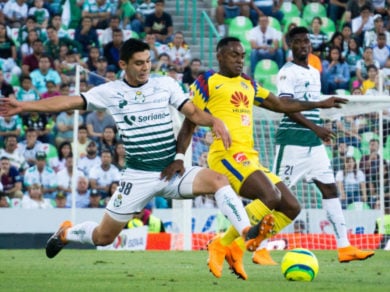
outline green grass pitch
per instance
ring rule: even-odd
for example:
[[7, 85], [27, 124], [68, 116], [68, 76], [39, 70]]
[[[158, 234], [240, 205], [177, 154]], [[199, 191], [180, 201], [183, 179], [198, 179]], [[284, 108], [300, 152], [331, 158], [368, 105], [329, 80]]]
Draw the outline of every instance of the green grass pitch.
[[[280, 266], [259, 266], [251, 263], [251, 254], [245, 253], [245, 266], [249, 277], [247, 281], [237, 279], [228, 269], [226, 263], [221, 279], [214, 278], [206, 266], [207, 256], [207, 251], [195, 251], [191, 252], [179, 251], [162, 252], [158, 251], [135, 252], [125, 251], [104, 251], [64, 249], [55, 259], [46, 258], [44, 250], [0, 250], [0, 291], [68, 291], [186, 291], [289, 291], [390, 291], [390, 252], [384, 251], [377, 251], [375, 256], [365, 261], [338, 264], [336, 251], [314, 251], [319, 261], [319, 272], [314, 282], [290, 282], [284, 279], [280, 270]], [[281, 251], [273, 251], [272, 256], [279, 263], [285, 252]]]

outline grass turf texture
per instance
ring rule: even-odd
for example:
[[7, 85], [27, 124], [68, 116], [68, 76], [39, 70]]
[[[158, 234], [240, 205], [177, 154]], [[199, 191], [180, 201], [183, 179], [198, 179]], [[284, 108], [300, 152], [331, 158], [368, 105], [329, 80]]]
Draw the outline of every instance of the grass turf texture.
[[[237, 279], [230, 272], [225, 264], [223, 275], [220, 279], [214, 278], [206, 266], [207, 256], [206, 251], [196, 251], [190, 252], [176, 251], [160, 252], [156, 251], [138, 252], [81, 250], [64, 249], [55, 259], [47, 259], [44, 250], [0, 250], [0, 291], [142, 291], [276, 291], [388, 291], [390, 284], [390, 252], [382, 251], [377, 251], [375, 256], [365, 261], [341, 264], [336, 260], [337, 255], [335, 251], [314, 251], [319, 261], [319, 274], [313, 282], [290, 282], [284, 279], [280, 270], [280, 266], [260, 266], [252, 264], [250, 252], [245, 254], [245, 266], [249, 277], [247, 281]], [[272, 257], [280, 263], [285, 251], [272, 251]]]

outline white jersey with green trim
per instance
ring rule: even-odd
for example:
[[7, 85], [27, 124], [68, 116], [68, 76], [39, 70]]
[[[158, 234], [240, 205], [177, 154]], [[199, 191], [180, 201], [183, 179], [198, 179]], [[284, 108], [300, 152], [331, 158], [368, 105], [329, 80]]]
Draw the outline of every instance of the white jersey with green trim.
[[[278, 96], [280, 97], [284, 96], [303, 101], [319, 101], [321, 92], [321, 85], [320, 74], [318, 70], [311, 66], [306, 67], [300, 66], [292, 62], [287, 62], [280, 70], [277, 78], [278, 82], [277, 86], [278, 90]], [[311, 130], [292, 120], [286, 115], [284, 115], [280, 123], [276, 136], [276, 143], [282, 145], [315, 146], [323, 144], [316, 134]], [[301, 113], [306, 118], [314, 123], [319, 124], [321, 123], [319, 113], [319, 109], [312, 109], [314, 110], [302, 111]]]
[[120, 80], [109, 82], [93, 88], [82, 95], [86, 100], [87, 104], [87, 110], [106, 109], [113, 117], [116, 123], [120, 136], [124, 143], [126, 151], [126, 166], [130, 168], [149, 171], [162, 171], [168, 164], [172, 162], [176, 153], [176, 142], [174, 134], [172, 118], [170, 113], [169, 104], [178, 110], [185, 103], [188, 98], [184, 93], [176, 81], [169, 77], [157, 77], [151, 78], [144, 85], [137, 87], [131, 87], [127, 82]]

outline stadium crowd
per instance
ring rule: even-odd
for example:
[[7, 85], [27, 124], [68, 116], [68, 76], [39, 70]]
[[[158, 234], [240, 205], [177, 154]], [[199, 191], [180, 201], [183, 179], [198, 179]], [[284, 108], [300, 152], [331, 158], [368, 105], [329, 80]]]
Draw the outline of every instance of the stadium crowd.
[[[173, 17], [165, 11], [164, 1], [114, 0], [12, 0], [0, 2], [0, 97], [22, 100], [35, 100], [74, 93], [75, 88], [76, 64], [85, 68], [80, 80], [80, 92], [109, 80], [120, 78], [123, 74], [118, 66], [119, 50], [123, 41], [131, 37], [143, 39], [151, 48], [153, 76], [169, 75], [180, 83], [184, 92], [203, 70], [201, 60], [193, 57], [181, 31], [175, 30]], [[0, 207], [43, 208], [71, 206], [71, 177], [76, 176], [76, 208], [102, 208], [118, 185], [120, 171], [126, 167], [124, 146], [117, 133], [113, 119], [103, 111], [79, 113], [77, 141], [73, 143], [73, 130], [74, 112], [64, 112], [54, 115], [33, 113], [9, 118], [0, 117], [0, 165], [2, 189], [0, 199]], [[215, 23], [221, 35], [229, 35], [229, 23], [238, 16], [245, 16], [253, 23], [247, 34], [249, 43], [248, 74], [255, 78], [261, 60], [274, 60], [278, 68], [291, 59], [291, 52], [286, 44], [285, 35], [288, 30], [303, 23], [294, 22], [284, 14], [283, 4], [290, 2], [298, 8], [299, 19], [304, 19], [304, 8], [312, 3], [317, 3], [326, 9], [326, 16], [317, 16], [312, 13], [309, 25], [312, 47], [311, 62], [321, 73], [324, 94], [352, 94], [379, 95], [378, 73], [383, 72], [386, 77], [384, 94], [389, 94], [390, 84], [390, 0], [376, 1], [362, 0], [318, 1], [247, 1], [240, 5], [234, 1], [218, 1], [216, 7]], [[334, 121], [325, 121], [338, 135], [337, 143], [328, 145], [344, 209], [356, 202], [364, 202], [368, 208], [378, 208], [377, 202], [379, 185], [379, 159], [383, 159], [378, 153], [378, 116], [370, 115], [346, 116]], [[200, 128], [194, 136], [193, 151], [193, 164], [207, 166], [207, 153], [212, 137], [207, 130]], [[215, 207], [214, 201], [206, 196], [197, 198], [193, 205], [199, 207]], [[389, 146], [390, 112], [385, 112], [384, 143]], [[153, 207], [166, 208], [171, 204], [164, 199], [156, 198]], [[73, 175], [73, 155], [76, 146], [78, 156], [77, 173]], [[325, 31], [324, 21], [335, 23], [332, 31]], [[373, 133], [367, 143], [363, 142], [366, 132]], [[388, 157], [385, 161], [386, 172]]]

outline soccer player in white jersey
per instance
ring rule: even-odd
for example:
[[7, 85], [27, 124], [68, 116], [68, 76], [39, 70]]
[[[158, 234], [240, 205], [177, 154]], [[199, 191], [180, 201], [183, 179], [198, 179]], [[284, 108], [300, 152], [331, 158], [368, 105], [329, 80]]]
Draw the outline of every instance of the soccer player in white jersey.
[[[261, 222], [252, 228], [241, 201], [231, 187], [226, 177], [207, 168], [191, 167], [184, 169], [183, 154], [176, 154], [176, 143], [169, 106], [173, 106], [193, 122], [200, 125], [212, 127], [216, 138], [228, 148], [232, 141], [224, 122], [196, 108], [171, 77], [149, 78], [151, 68], [150, 51], [148, 44], [135, 39], [129, 39], [121, 46], [119, 66], [125, 73], [124, 79], [103, 84], [83, 93], [79, 96], [62, 96], [31, 102], [20, 102], [13, 99], [3, 99], [0, 103], [0, 115], [9, 116], [25, 112], [57, 112], [78, 109], [96, 110], [107, 109], [113, 117], [126, 149], [126, 168], [122, 173], [120, 186], [110, 200], [100, 224], [89, 221], [73, 226], [70, 221], [65, 221], [58, 230], [48, 241], [46, 247], [46, 255], [50, 258], [55, 257], [68, 242], [88, 243], [97, 246], [108, 245], [113, 241], [133, 215], [139, 213], [152, 198], [157, 195], [172, 199], [185, 199], [204, 194], [214, 194], [218, 206], [249, 244], [258, 242], [258, 237], [264, 237], [264, 227]], [[168, 168], [169, 173], [161, 171]]]
[[[295, 185], [299, 179], [303, 177], [313, 181], [322, 193], [323, 206], [326, 211], [328, 219], [332, 224], [336, 238], [338, 250], [338, 261], [347, 262], [355, 260], [364, 260], [374, 255], [374, 251], [363, 251], [351, 245], [347, 236], [347, 231], [344, 218], [330, 161], [321, 140], [328, 141], [334, 137], [334, 133], [320, 124], [319, 109], [296, 113], [285, 114], [281, 121], [276, 136], [277, 149], [274, 165], [274, 172], [280, 176], [289, 187]], [[285, 64], [278, 73], [278, 94], [280, 98], [289, 98], [308, 101], [318, 101], [320, 97], [321, 84], [319, 71], [307, 64], [310, 50], [309, 31], [304, 27], [296, 27], [288, 33], [288, 40], [293, 56], [293, 61]]]

